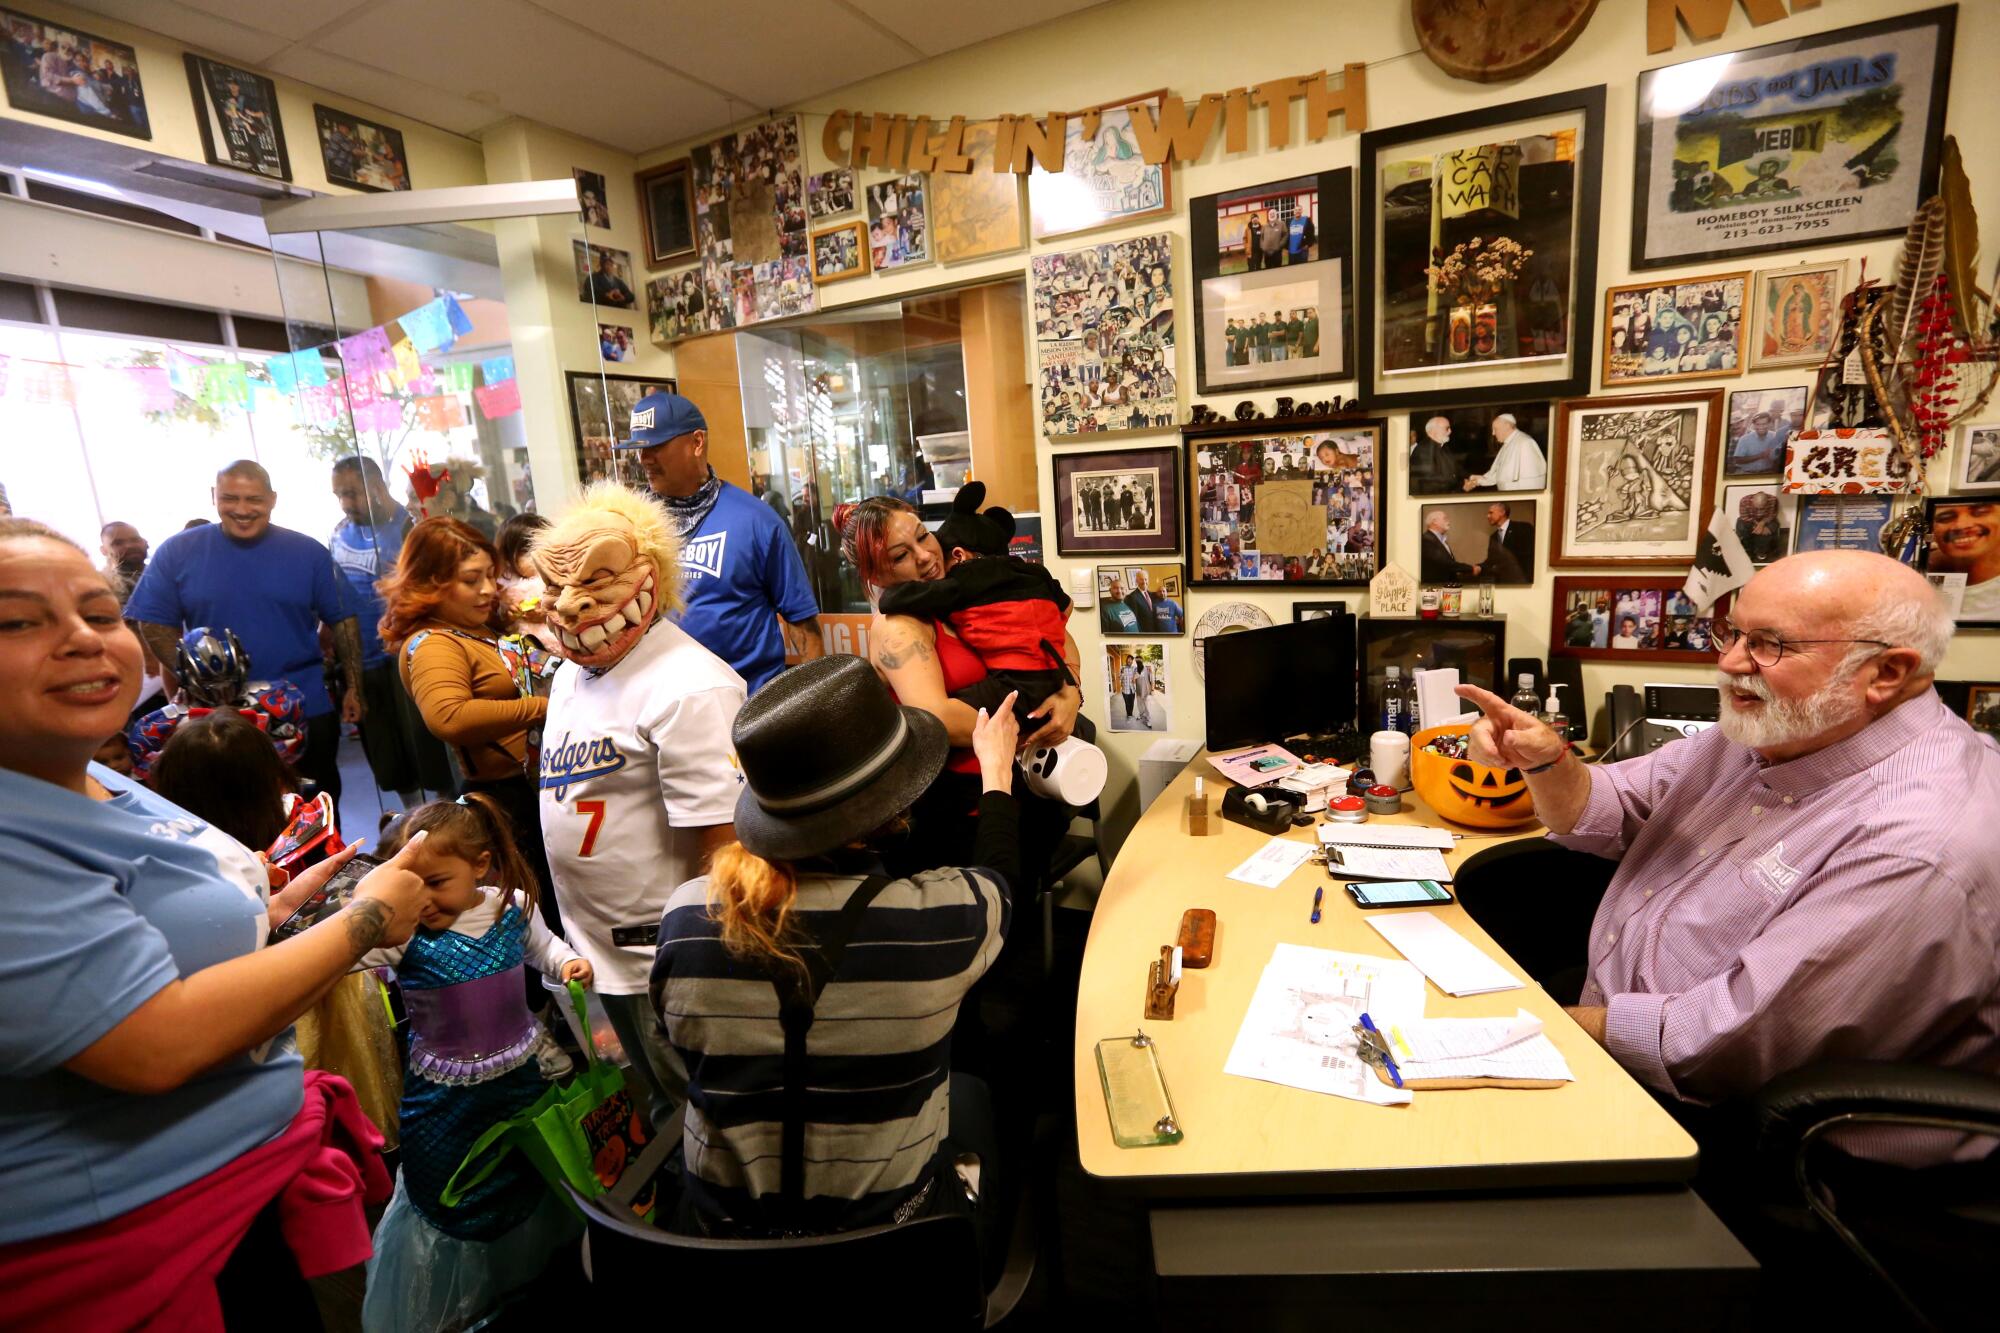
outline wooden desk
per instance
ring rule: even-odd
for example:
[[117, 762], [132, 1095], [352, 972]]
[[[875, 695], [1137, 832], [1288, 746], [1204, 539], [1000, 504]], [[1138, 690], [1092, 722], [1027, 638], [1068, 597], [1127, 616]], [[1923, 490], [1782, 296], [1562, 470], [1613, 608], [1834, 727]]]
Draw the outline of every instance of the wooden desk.
[[[1225, 875], [1265, 841], [1265, 835], [1211, 814], [1221, 832], [1197, 839], [1186, 832], [1183, 808], [1196, 774], [1206, 774], [1216, 811], [1226, 785], [1203, 756], [1197, 758], [1140, 819], [1113, 866], [1097, 902], [1081, 972], [1075, 1035], [1076, 1120], [1083, 1168], [1108, 1184], [1160, 1197], [1668, 1184], [1694, 1175], [1696, 1144], [1648, 1093], [1504, 955], [1456, 903], [1432, 911], [1529, 982], [1525, 989], [1459, 999], [1427, 984], [1426, 1016], [1501, 1016], [1524, 1007], [1541, 1017], [1576, 1079], [1559, 1089], [1419, 1091], [1412, 1106], [1380, 1107], [1223, 1073], [1223, 1067], [1261, 974], [1278, 942], [1399, 958], [1323, 868], [1308, 862], [1273, 891], [1230, 880]], [[1152, 1037], [1186, 1138], [1174, 1146], [1122, 1150], [1112, 1142], [1095, 1055], [1096, 1042], [1142, 1028]], [[1184, 972], [1173, 1021], [1142, 1020], [1146, 968], [1176, 936], [1181, 913], [1189, 907], [1211, 907], [1219, 919], [1214, 964]], [[1471, 854], [1518, 834], [1467, 836], [1447, 858], [1455, 866]], [[1442, 824], [1408, 794], [1404, 814], [1370, 822]], [[1312, 889], [1327, 886], [1320, 925], [1309, 924]], [[1317, 827], [1292, 830], [1288, 837], [1311, 842]]]

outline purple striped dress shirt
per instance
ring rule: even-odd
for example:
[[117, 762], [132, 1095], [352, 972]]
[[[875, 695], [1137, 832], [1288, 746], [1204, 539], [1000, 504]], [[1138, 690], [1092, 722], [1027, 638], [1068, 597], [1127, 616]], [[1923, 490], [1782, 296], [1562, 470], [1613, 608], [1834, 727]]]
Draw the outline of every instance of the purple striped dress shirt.
[[[1911, 1060], [2000, 1074], [2000, 754], [1927, 690], [1847, 739], [1795, 760], [1770, 765], [1714, 728], [1636, 759], [1594, 769], [1585, 813], [1559, 844], [1621, 862], [1592, 923], [1583, 1004], [1607, 1007], [1606, 1047], [1635, 1076], [1661, 1093], [1700, 1103], [1747, 1094], [1782, 1072], [1830, 1059]], [[1992, 1144], [1931, 1130], [1851, 1130], [1841, 1144], [1858, 1155], [1916, 1166], [1984, 1154]]]

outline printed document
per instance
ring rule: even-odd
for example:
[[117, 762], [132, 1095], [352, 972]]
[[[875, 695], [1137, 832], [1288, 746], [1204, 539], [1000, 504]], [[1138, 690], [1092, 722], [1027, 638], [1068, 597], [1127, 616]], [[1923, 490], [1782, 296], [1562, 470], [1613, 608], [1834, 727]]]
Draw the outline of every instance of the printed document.
[[1230, 879], [1267, 888], [1275, 888], [1313, 855], [1314, 844], [1275, 836], [1255, 853], [1226, 875]]
[[1380, 1029], [1393, 1022], [1413, 1022], [1422, 1019], [1425, 992], [1422, 974], [1407, 962], [1280, 943], [1266, 966], [1224, 1068], [1226, 1073], [1383, 1105], [1408, 1104], [1412, 1094], [1381, 1081], [1359, 1055], [1353, 1028], [1364, 1011]]
[[1439, 1018], [1393, 1023], [1383, 1029], [1405, 1081], [1441, 1078], [1505, 1078], [1570, 1081], [1574, 1078], [1561, 1052], [1546, 1035], [1541, 1021], [1523, 1008], [1512, 1018]]
[[1366, 922], [1444, 991], [1457, 997], [1523, 987], [1524, 983], [1428, 910], [1369, 914]]

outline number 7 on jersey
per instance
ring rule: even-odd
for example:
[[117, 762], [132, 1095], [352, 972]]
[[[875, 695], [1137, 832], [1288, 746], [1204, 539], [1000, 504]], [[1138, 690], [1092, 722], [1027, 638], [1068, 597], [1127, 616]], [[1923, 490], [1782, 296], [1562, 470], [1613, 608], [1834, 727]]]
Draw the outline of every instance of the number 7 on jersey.
[[605, 816], [606, 804], [605, 800], [578, 800], [575, 807], [579, 813], [588, 816], [589, 821], [586, 828], [577, 855], [583, 858], [591, 856]]

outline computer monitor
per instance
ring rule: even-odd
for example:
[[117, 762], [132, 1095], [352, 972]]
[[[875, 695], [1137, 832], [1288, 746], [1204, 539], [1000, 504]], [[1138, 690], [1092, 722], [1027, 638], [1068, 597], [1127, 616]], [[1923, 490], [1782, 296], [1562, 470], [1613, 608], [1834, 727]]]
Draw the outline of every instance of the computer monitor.
[[1354, 718], [1355, 617], [1343, 611], [1314, 619], [1204, 638], [1206, 742], [1211, 752], [1282, 740], [1293, 736], [1330, 734]]
[[1457, 669], [1461, 682], [1481, 686], [1506, 698], [1513, 694], [1514, 682], [1502, 680], [1507, 660], [1505, 653], [1505, 622], [1503, 618], [1377, 618], [1362, 617], [1358, 630], [1361, 695], [1360, 729], [1365, 736], [1380, 727], [1383, 713], [1380, 692], [1387, 665], [1397, 665], [1406, 681], [1416, 669]]

